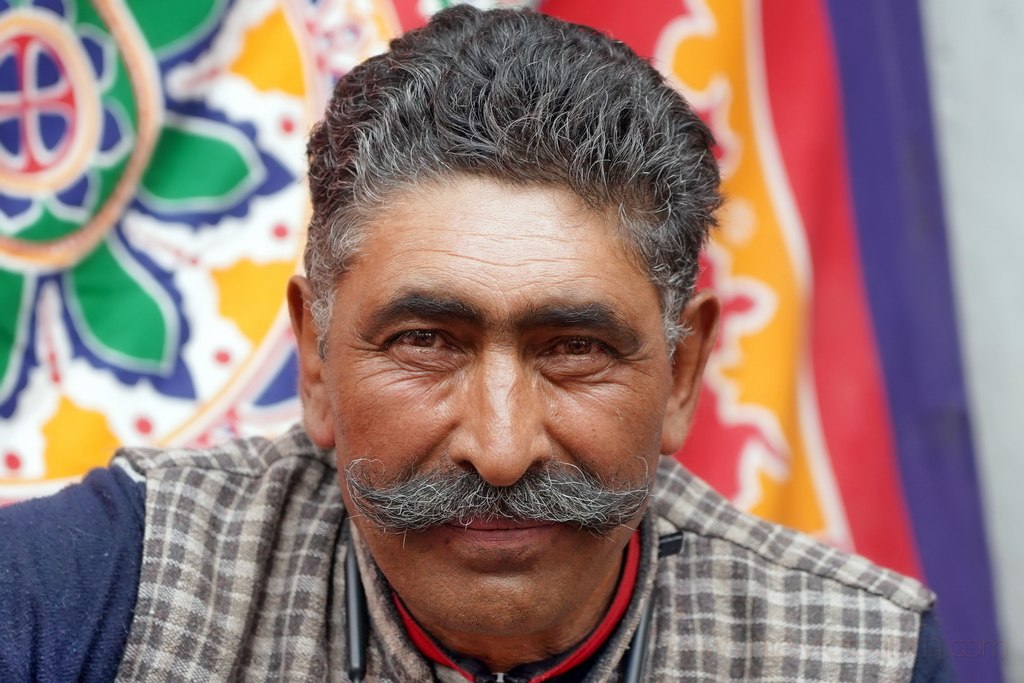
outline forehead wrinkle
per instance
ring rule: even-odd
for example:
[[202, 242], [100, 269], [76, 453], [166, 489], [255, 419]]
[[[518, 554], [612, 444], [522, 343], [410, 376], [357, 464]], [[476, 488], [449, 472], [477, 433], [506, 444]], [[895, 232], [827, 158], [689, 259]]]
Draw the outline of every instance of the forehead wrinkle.
[[[457, 263], [479, 265], [502, 270], [513, 270], [524, 267], [537, 266], [552, 266], [565, 271], [571, 263], [584, 261], [585, 257], [576, 247], [579, 243], [578, 237], [544, 237], [528, 235], [511, 235], [501, 237], [506, 247], [499, 253], [489, 253], [496, 251], [476, 247], [480, 245], [489, 246], [495, 242], [494, 235], [485, 233], [468, 235], [457, 229], [427, 229], [434, 236], [422, 235], [414, 239], [407, 239], [394, 249], [394, 255], [414, 255], [418, 261], [426, 257], [436, 256], [453, 261], [447, 268], [458, 268]], [[538, 242], [546, 242], [549, 249], [552, 243], [572, 246], [569, 250], [559, 254], [537, 253]], [[437, 246], [448, 241], [452, 235], [458, 235], [458, 243], [453, 245]], [[620, 257], [627, 261], [629, 255], [623, 250]]]

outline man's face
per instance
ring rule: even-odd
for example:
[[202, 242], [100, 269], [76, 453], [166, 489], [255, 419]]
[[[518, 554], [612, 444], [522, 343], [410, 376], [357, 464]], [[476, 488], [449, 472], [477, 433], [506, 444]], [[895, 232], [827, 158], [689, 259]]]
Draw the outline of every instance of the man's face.
[[[697, 330], [672, 356], [666, 344], [657, 292], [627, 254], [609, 217], [587, 210], [572, 193], [554, 188], [514, 188], [488, 180], [462, 177], [394, 197], [370, 224], [359, 256], [337, 284], [325, 358], [320, 362], [308, 313], [309, 286], [300, 278], [292, 282], [290, 297], [302, 362], [302, 387], [307, 429], [318, 446], [336, 448], [340, 472], [355, 459], [367, 459], [376, 476], [386, 481], [446, 467], [472, 469], [493, 486], [511, 486], [530, 470], [551, 461], [578, 464], [605, 481], [634, 483], [655, 472], [660, 453], [671, 453], [681, 445], [717, 309], [713, 301], [687, 322]], [[550, 648], [569, 647], [597, 622], [617, 581], [623, 548], [640, 517], [603, 535], [556, 523], [447, 525], [398, 535], [381, 531], [357, 514], [353, 518], [381, 570], [418, 621], [453, 648], [460, 649], [459, 633], [497, 638], [566, 633], [564, 645], [551, 640]], [[355, 510], [343, 485], [348, 510]]]

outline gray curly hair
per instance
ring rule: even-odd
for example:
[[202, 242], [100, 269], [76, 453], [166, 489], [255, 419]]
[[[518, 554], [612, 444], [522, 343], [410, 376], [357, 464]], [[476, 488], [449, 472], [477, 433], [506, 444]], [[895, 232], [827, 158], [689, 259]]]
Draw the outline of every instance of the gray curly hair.
[[334, 285], [358, 251], [367, 219], [393, 195], [424, 182], [469, 174], [521, 186], [552, 185], [570, 188], [593, 211], [616, 211], [626, 242], [643, 265], [660, 296], [667, 337], [671, 346], [685, 332], [677, 323], [682, 308], [692, 294], [698, 270], [698, 255], [721, 203], [718, 168], [712, 153], [713, 138], [707, 127], [663, 77], [628, 47], [586, 27], [571, 24], [528, 10], [481, 11], [462, 5], [437, 13], [427, 26], [392, 41], [389, 51], [365, 61], [338, 82], [323, 119], [313, 128], [307, 149], [313, 210], [305, 254], [305, 266], [314, 296], [311, 309], [322, 347], [332, 311]]

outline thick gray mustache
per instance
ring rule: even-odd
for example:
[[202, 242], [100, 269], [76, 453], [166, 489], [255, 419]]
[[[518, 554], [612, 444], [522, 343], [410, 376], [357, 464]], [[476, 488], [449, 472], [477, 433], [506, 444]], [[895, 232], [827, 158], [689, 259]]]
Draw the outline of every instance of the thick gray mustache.
[[465, 526], [476, 520], [538, 521], [571, 524], [595, 533], [604, 533], [633, 519], [643, 508], [649, 495], [649, 474], [640, 481], [622, 486], [604, 484], [593, 475], [573, 464], [554, 462], [529, 471], [513, 485], [506, 487], [492, 486], [475, 471], [452, 466], [419, 474], [407, 475], [394, 482], [378, 484], [373, 481], [374, 460], [359, 459], [345, 467], [346, 484], [352, 501], [358, 512], [379, 529], [388, 533], [421, 531], [449, 524]]

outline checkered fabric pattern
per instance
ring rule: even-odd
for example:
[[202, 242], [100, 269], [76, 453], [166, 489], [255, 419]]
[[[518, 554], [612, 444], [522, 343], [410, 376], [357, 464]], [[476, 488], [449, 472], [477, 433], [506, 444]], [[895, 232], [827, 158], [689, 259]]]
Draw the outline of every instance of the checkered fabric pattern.
[[[452, 672], [437, 669], [420, 658], [395, 615], [387, 585], [360, 542], [348, 533], [333, 454], [316, 449], [298, 427], [276, 441], [240, 440], [206, 451], [123, 450], [115, 462], [146, 479], [145, 537], [138, 600], [118, 681], [302, 681], [343, 680], [346, 668], [344, 602], [344, 556], [355, 546], [367, 594], [371, 626], [367, 681], [449, 680]], [[633, 602], [588, 679], [592, 683], [620, 681], [620, 664], [647, 601], [654, 599], [653, 643], [647, 664], [649, 681], [769, 680], [774, 681], [909, 681], [916, 648], [920, 615], [935, 597], [914, 581], [818, 543], [805, 536], [743, 514], [670, 459], [663, 459], [643, 535], [643, 559]], [[682, 552], [658, 559], [657, 535], [683, 532]]]
[[932, 606], [935, 596], [914, 580], [876, 566], [867, 560], [826, 546], [804, 535], [744, 514], [672, 460], [661, 463], [651, 512], [664, 529], [682, 530], [685, 542], [680, 553], [660, 559], [655, 592], [655, 650], [651, 664], [652, 681], [760, 680], [771, 681], [908, 681], [913, 667], [922, 612]]
[[297, 427], [275, 442], [259, 439], [234, 441], [208, 451], [121, 450], [115, 458], [146, 478], [146, 512], [143, 557], [135, 613], [118, 676], [119, 681], [309, 681], [328, 680], [331, 665], [329, 613], [344, 609], [344, 545], [338, 542], [344, 513], [333, 455], [316, 449]]

